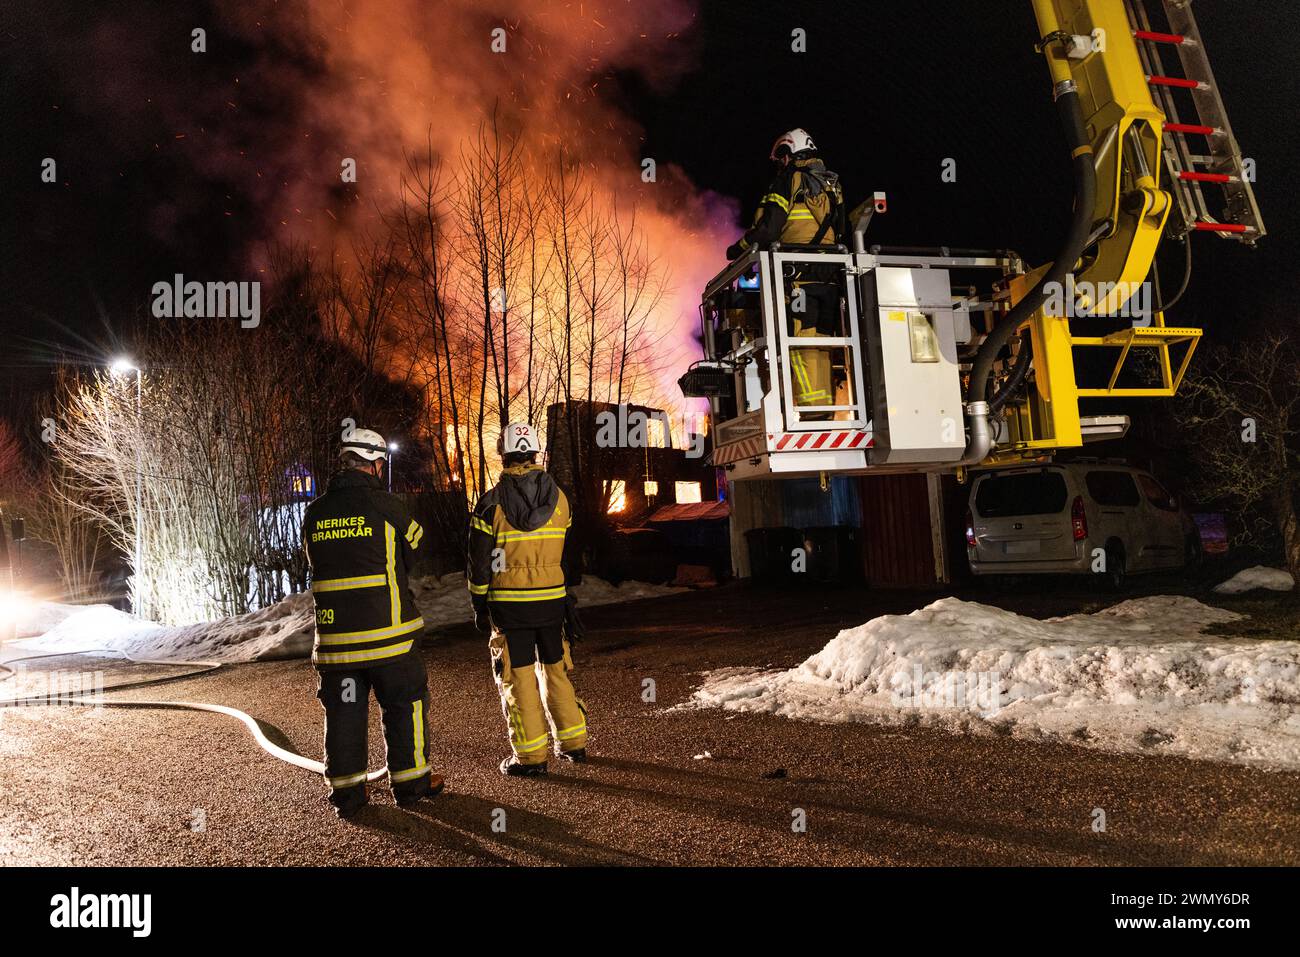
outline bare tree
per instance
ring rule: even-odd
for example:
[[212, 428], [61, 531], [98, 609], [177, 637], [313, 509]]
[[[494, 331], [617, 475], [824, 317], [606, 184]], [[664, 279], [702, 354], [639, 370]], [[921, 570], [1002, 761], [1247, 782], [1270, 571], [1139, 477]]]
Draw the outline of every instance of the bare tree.
[[1219, 352], [1190, 373], [1183, 387], [1184, 401], [1175, 412], [1197, 451], [1198, 470], [1193, 480], [1196, 491], [1204, 497], [1224, 500], [1236, 506], [1249, 525], [1274, 528], [1280, 537], [1288, 570], [1300, 581], [1300, 525], [1297, 521], [1296, 496], [1298, 478], [1297, 413], [1300, 409], [1300, 353], [1285, 333], [1276, 330]]

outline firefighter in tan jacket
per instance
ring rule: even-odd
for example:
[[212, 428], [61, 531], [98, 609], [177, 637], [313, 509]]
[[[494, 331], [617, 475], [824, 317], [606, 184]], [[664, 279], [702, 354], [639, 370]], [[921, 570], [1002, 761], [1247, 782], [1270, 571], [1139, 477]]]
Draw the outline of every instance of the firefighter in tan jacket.
[[[799, 127], [780, 136], [774, 144], [769, 157], [777, 167], [776, 177], [761, 201], [751, 228], [725, 252], [730, 261], [738, 258], [757, 246], [765, 249], [776, 241], [785, 246], [832, 246], [846, 234], [842, 188], [837, 174], [827, 169], [808, 133]], [[802, 339], [844, 335], [839, 326], [839, 280], [823, 274], [824, 268], [803, 263], [789, 281], [791, 296], [787, 306], [790, 337]], [[819, 407], [833, 405], [834, 390], [831, 349], [805, 345], [790, 348], [790, 361], [796, 407]], [[801, 421], [830, 420], [832, 413], [823, 411], [800, 413]]]
[[579, 764], [586, 761], [587, 730], [585, 705], [576, 695], [568, 673], [573, 669], [570, 642], [581, 635], [570, 586], [576, 579], [576, 563], [566, 551], [567, 531], [572, 524], [568, 498], [536, 461], [540, 448], [535, 431], [528, 423], [510, 423], [497, 441], [504, 467], [498, 485], [483, 495], [471, 516], [468, 547], [469, 563], [467, 578], [479, 631], [491, 632], [489, 644], [493, 669], [507, 722], [512, 754], [500, 764], [501, 772], [511, 776], [546, 775], [548, 738], [553, 737], [557, 755]]

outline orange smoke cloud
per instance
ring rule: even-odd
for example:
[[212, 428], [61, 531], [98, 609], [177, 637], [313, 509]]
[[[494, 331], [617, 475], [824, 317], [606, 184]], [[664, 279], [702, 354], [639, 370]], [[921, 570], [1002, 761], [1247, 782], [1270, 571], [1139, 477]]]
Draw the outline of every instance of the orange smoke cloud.
[[[680, 397], [671, 383], [696, 353], [699, 289], [725, 263], [722, 251], [735, 237], [735, 202], [695, 189], [671, 157], [655, 156], [655, 182], [643, 182], [643, 131], [636, 121], [610, 104], [616, 71], [636, 71], [653, 87], [664, 88], [694, 63], [694, 6], [686, 1], [565, 0], [318, 0], [299, 7], [279, 7], [268, 16], [233, 3], [229, 11], [240, 31], [252, 40], [270, 30], [279, 46], [291, 41], [305, 45], [321, 73], [303, 77], [298, 91], [303, 137], [284, 147], [296, 151], [297, 176], [286, 179], [276, 199], [276, 219], [327, 247], [396, 202], [407, 153], [430, 146], [446, 162], [453, 162], [494, 116], [501, 129], [520, 140], [527, 164], [546, 164], [561, 148], [580, 165], [599, 206], [635, 207], [651, 253], [666, 269], [670, 287], [654, 323], [681, 360], [665, 363], [659, 398]], [[344, 156], [356, 159], [356, 187], [340, 187], [338, 168]]]

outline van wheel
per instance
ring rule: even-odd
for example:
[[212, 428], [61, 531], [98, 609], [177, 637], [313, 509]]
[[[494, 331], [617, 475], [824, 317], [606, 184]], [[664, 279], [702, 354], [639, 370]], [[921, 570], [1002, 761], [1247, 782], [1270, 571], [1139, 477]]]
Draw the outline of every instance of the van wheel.
[[1126, 558], [1123, 547], [1115, 542], [1107, 544], [1105, 551], [1106, 570], [1100, 575], [1102, 588], [1107, 592], [1116, 593], [1122, 592], [1126, 584], [1127, 579]]

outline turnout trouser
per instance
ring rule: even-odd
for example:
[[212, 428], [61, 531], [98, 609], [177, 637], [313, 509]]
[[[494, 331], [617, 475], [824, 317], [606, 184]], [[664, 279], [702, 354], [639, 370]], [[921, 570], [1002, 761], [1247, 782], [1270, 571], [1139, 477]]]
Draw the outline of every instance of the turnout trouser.
[[549, 627], [495, 630], [489, 643], [494, 673], [508, 726], [509, 738], [514, 755], [523, 764], [544, 764], [547, 757], [548, 727], [558, 751], [569, 752], [585, 748], [587, 743], [586, 707], [577, 696], [569, 675], [573, 668], [569, 644], [563, 633], [563, 625]]
[[427, 710], [429, 698], [424, 662], [418, 654], [407, 653], [388, 663], [367, 668], [319, 671], [318, 696], [325, 710], [324, 742], [326, 774], [331, 803], [342, 808], [364, 803], [368, 756], [369, 695], [372, 689], [380, 706], [390, 783], [395, 797], [417, 797], [429, 790], [430, 778]]
[[[833, 396], [832, 371], [832, 350], [812, 347], [794, 347], [789, 350], [795, 406], [823, 406], [832, 404]], [[795, 314], [792, 301], [790, 332], [795, 339], [819, 338], [838, 334], [838, 302], [832, 288], [821, 282], [802, 283], [804, 312]], [[831, 418], [831, 413], [810, 413], [805, 416], [810, 420]]]

